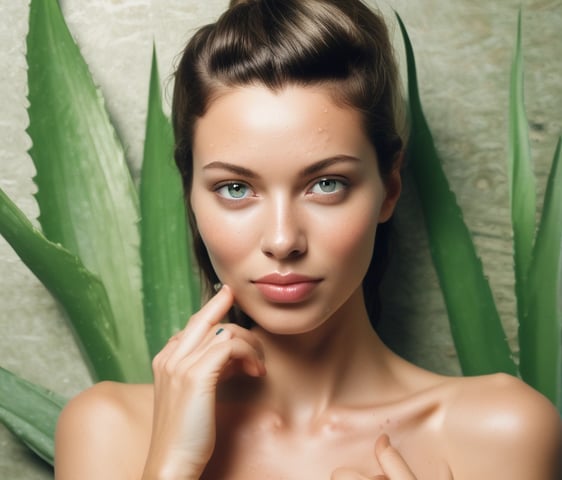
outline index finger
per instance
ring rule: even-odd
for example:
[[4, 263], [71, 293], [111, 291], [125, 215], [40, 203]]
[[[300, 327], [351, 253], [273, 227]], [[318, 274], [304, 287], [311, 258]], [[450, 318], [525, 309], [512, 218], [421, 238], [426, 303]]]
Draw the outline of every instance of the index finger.
[[227, 285], [223, 285], [219, 291], [205, 304], [195, 313], [191, 316], [184, 329], [184, 332], [196, 328], [201, 324], [211, 327], [216, 325], [225, 317], [229, 310], [234, 304], [234, 297], [231, 288]]
[[230, 287], [224, 285], [218, 293], [214, 296], [197, 312], [191, 316], [186, 326], [178, 337], [179, 343], [176, 347], [176, 355], [182, 356], [187, 354], [197, 347], [206, 336], [212, 328], [216, 327], [219, 322], [223, 320], [234, 303], [234, 298]]
[[384, 473], [390, 480], [416, 480], [415, 476], [407, 464], [398, 451], [390, 443], [388, 435], [384, 434], [377, 439], [375, 446], [375, 454]]
[[234, 304], [234, 296], [231, 288], [227, 285], [223, 285], [219, 291], [206, 303], [198, 311], [193, 314], [187, 323], [186, 327], [195, 323], [206, 322], [210, 325], [215, 325], [222, 320]]

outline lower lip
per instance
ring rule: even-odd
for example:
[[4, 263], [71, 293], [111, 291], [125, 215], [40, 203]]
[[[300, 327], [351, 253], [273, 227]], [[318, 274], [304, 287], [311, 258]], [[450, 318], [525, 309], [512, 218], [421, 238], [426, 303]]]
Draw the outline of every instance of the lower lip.
[[290, 284], [283, 284], [260, 283], [256, 282], [255, 285], [264, 297], [271, 302], [280, 303], [296, 303], [301, 302], [307, 299], [315, 288], [319, 282], [315, 281], [311, 281], [307, 282], [301, 282]]

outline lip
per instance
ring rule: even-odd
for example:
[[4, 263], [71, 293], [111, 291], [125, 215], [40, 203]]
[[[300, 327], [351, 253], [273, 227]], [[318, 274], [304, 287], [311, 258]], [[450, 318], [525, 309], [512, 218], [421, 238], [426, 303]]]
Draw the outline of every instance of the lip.
[[275, 303], [298, 303], [307, 299], [322, 279], [293, 273], [283, 274], [277, 273], [273, 273], [264, 276], [252, 282], [266, 299]]

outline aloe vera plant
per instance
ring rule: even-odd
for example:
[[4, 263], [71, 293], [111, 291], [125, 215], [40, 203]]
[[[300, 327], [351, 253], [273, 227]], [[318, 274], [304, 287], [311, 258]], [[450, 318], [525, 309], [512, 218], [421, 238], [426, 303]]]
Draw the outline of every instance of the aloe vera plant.
[[0, 398], [2, 399], [0, 407], [0, 420], [24, 443], [41, 458], [52, 465], [54, 458], [54, 435], [57, 418], [66, 401], [64, 398], [39, 386], [30, 383], [1, 368], [0, 369]]
[[[37, 171], [35, 179], [42, 231], [38, 231], [0, 189], [0, 232], [20, 257], [64, 307], [93, 379], [135, 382], [151, 380], [149, 359], [173, 333], [183, 327], [189, 315], [199, 304], [199, 278], [192, 266], [180, 177], [173, 165], [173, 139], [170, 122], [163, 113], [155, 52], [153, 56], [140, 201], [124, 159], [123, 149], [106, 112], [102, 96], [94, 85], [85, 62], [71, 36], [56, 0], [32, 0], [30, 7], [30, 27], [27, 44], [30, 125], [28, 131], [33, 143], [30, 153]], [[53, 442], [54, 425], [65, 400], [0, 369], [0, 420], [45, 460], [52, 464], [54, 459]]]
[[524, 108], [523, 63], [521, 48], [521, 11], [518, 18], [517, 38], [510, 83], [509, 166], [511, 210], [513, 229], [514, 258], [517, 301], [519, 324], [520, 372], [525, 381], [543, 393], [562, 409], [561, 387], [562, 381], [562, 357], [560, 339], [562, 316], [562, 172], [561, 147], [562, 137], [559, 137], [547, 183], [541, 218], [537, 229], [535, 218], [536, 190], [530, 152], [528, 126]]
[[[189, 233], [185, 222], [180, 179], [173, 165], [171, 126], [162, 111], [156, 59], [153, 55], [146, 135], [139, 201], [124, 161], [123, 150], [106, 113], [102, 99], [67, 28], [56, 0], [32, 0], [28, 41], [30, 124], [29, 133], [33, 140], [32, 158], [36, 166], [42, 232], [37, 231], [0, 189], [0, 231], [24, 261], [65, 308], [94, 379], [111, 379], [131, 382], [149, 379], [148, 361], [168, 337], [183, 326], [189, 313], [199, 308], [199, 281], [188, 253]], [[461, 364], [466, 374], [506, 371], [517, 374], [482, 268], [461, 214], [441, 168], [419, 98], [413, 53], [404, 26], [400, 23], [408, 51], [409, 90], [413, 137], [411, 145], [425, 165], [413, 167], [426, 216], [433, 258], [441, 280]], [[560, 371], [550, 368], [560, 356], [558, 290], [549, 287], [559, 278], [562, 198], [559, 143], [550, 177], [539, 232], [529, 254], [529, 232], [525, 232], [521, 261], [516, 247], [515, 261], [521, 271], [525, 300], [521, 310], [521, 373], [524, 379], [549, 396], [559, 388]], [[0, 369], [0, 420], [42, 458], [52, 464], [54, 459], [53, 438], [55, 422], [66, 400]], [[448, 256], [447, 247], [453, 243], [457, 249], [455, 257]], [[459, 268], [465, 272], [465, 283], [456, 282]], [[93, 230], [83, 230], [84, 224], [95, 218]], [[480, 302], [466, 302], [467, 292]], [[547, 353], [540, 350], [549, 339]], [[520, 91], [511, 97], [520, 101]], [[59, 91], [72, 92], [65, 96], [58, 95]]]
[[470, 234], [444, 173], [422, 108], [417, 83], [415, 61], [412, 47], [403, 23], [398, 17], [405, 45], [408, 70], [408, 91], [412, 133], [409, 148], [414, 154], [411, 166], [427, 228], [432, 258], [444, 296], [452, 333], [462, 370], [467, 376], [501, 371], [517, 375], [546, 396], [562, 411], [561, 386], [562, 264], [562, 190], [561, 141], [559, 137], [549, 176], [539, 228], [535, 226], [536, 189], [530, 154], [528, 128], [523, 99], [523, 78], [521, 36], [521, 12], [519, 12], [516, 44], [510, 83], [509, 126], [509, 154], [508, 171], [511, 185], [510, 194], [514, 245], [515, 295], [518, 309], [520, 362], [516, 367], [489, 286]]
[[147, 340], [151, 357], [157, 353], [172, 334], [183, 328], [190, 313], [199, 309], [200, 295], [199, 278], [186, 248], [191, 242], [186, 225], [182, 183], [173, 160], [173, 134], [171, 125], [162, 110], [160, 89], [156, 55], [153, 56], [146, 132], [140, 190], [140, 194], [142, 219], [140, 223], [141, 231], [141, 250], [143, 281], [143, 299]]
[[[140, 381], [149, 379], [149, 357], [143, 330], [140, 261], [138, 257], [139, 234], [137, 224], [140, 216], [137, 195], [127, 168], [122, 147], [110, 122], [101, 96], [95, 87], [86, 65], [66, 26], [57, 1], [32, 2], [30, 9], [30, 28], [27, 40], [27, 49], [30, 123], [28, 132], [33, 144], [30, 153], [37, 172], [35, 179], [38, 189], [36, 198], [40, 211], [39, 220], [45, 237], [80, 258], [86, 269], [98, 278], [105, 290], [109, 306], [104, 324], [106, 336], [102, 337], [111, 348], [112, 355], [103, 353], [115, 366], [113, 371], [97, 371], [93, 360], [93, 378], [112, 378], [118, 380]], [[86, 322], [80, 322], [80, 317], [69, 316], [84, 350], [92, 357], [100, 349], [98, 345], [89, 346], [90, 337], [79, 331]]]
[[462, 217], [462, 212], [444, 174], [427, 122], [424, 117], [417, 85], [415, 62], [412, 46], [403, 23], [398, 15], [399, 23], [405, 44], [408, 72], [408, 88], [411, 130], [409, 150], [416, 153], [412, 158], [411, 167], [427, 228], [431, 253], [445, 300], [453, 337], [463, 373], [467, 375], [483, 374], [501, 371], [516, 375], [516, 369], [492, 295], [491, 289], [484, 275], [482, 264], [476, 252], [471, 235]]

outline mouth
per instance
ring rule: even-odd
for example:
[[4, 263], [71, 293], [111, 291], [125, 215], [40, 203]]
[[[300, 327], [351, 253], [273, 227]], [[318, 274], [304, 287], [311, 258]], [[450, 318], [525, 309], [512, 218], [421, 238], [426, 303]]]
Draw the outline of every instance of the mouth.
[[267, 300], [274, 303], [298, 303], [307, 299], [312, 293], [321, 281], [321, 279], [292, 273], [286, 274], [273, 273], [262, 277], [252, 282], [264, 297]]

